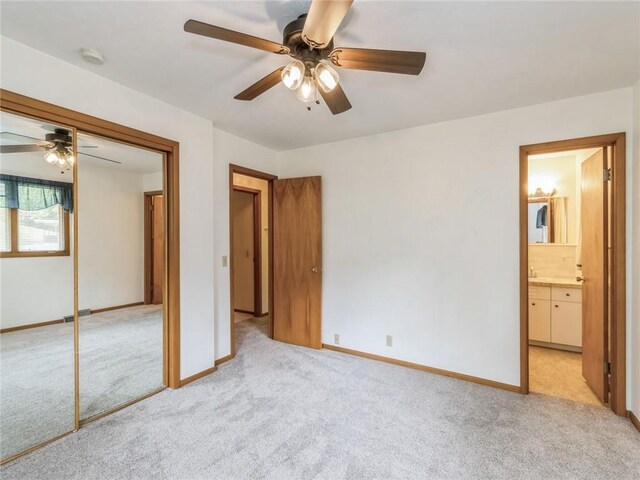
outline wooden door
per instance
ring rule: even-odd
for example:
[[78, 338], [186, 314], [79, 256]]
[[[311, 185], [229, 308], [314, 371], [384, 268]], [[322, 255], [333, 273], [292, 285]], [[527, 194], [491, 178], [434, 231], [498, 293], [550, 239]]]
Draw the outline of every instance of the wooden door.
[[152, 283], [151, 300], [151, 304], [161, 304], [163, 301], [164, 254], [163, 217], [163, 195], [154, 195], [152, 199], [152, 270], [151, 279]]
[[602, 402], [608, 402], [607, 374], [604, 366], [608, 362], [607, 281], [608, 276], [607, 261], [607, 185], [603, 173], [607, 165], [603, 149], [600, 150], [583, 162], [581, 168], [582, 175], [581, 188], [581, 229], [582, 233], [581, 250], [581, 259], [584, 282], [582, 290], [583, 303], [582, 308], [582, 349], [582, 372], [586, 382]]
[[321, 348], [322, 231], [321, 197], [321, 176], [273, 180], [273, 271], [274, 281], [273, 304], [273, 319], [274, 339], [285, 342], [315, 348]]

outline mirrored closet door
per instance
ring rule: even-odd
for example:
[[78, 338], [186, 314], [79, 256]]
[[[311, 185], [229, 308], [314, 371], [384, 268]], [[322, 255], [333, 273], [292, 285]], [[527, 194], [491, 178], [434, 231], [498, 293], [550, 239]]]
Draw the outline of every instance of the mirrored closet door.
[[164, 384], [164, 315], [163, 311], [164, 277], [164, 225], [163, 154], [80, 132], [78, 136], [79, 153], [77, 166], [79, 215], [78, 232], [78, 284], [80, 393], [80, 421], [91, 420], [162, 388]]
[[0, 458], [4, 461], [75, 429], [74, 333], [74, 246], [73, 241], [74, 207], [74, 131], [70, 128], [16, 115], [2, 111], [0, 115], [0, 372]]

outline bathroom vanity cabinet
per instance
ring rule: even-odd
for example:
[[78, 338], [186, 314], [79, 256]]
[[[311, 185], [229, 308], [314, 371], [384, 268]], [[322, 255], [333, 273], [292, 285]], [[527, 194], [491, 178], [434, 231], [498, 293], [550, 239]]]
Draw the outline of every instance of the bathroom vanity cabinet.
[[581, 286], [559, 286], [551, 284], [547, 285], [541, 284], [529, 285], [529, 340], [531, 344], [538, 344], [551, 347], [576, 351], [582, 348], [582, 295]]

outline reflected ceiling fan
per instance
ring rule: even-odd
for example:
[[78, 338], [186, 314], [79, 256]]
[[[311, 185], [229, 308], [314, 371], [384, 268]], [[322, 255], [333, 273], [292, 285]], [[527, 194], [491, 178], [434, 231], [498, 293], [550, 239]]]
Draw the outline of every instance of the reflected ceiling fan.
[[344, 68], [414, 75], [418, 75], [422, 71], [426, 57], [425, 52], [396, 51], [355, 48], [334, 48], [333, 37], [354, 0], [313, 0], [308, 13], [302, 15], [284, 28], [282, 44], [208, 24], [192, 19], [185, 22], [184, 31], [292, 57], [293, 61], [266, 76], [234, 97], [239, 100], [252, 100], [277, 84], [281, 81], [291, 90], [297, 90], [297, 98], [306, 103], [312, 102], [319, 103], [317, 95], [320, 94], [333, 114], [338, 114], [350, 109], [351, 105], [339, 82], [339, 76], [332, 66]]
[[[37, 142], [32, 144], [0, 145], [0, 153], [4, 154], [15, 153], [44, 152], [44, 159], [52, 165], [70, 170], [74, 162], [71, 131], [61, 128], [55, 128], [53, 133], [49, 133], [45, 134], [45, 139], [41, 140], [37, 138], [10, 132], [0, 132], [0, 139], [14, 141], [23, 139], [27, 139]], [[78, 151], [79, 154], [118, 164], [122, 164], [122, 162]], [[98, 148], [97, 146], [87, 145], [77, 147], [80, 148]]]

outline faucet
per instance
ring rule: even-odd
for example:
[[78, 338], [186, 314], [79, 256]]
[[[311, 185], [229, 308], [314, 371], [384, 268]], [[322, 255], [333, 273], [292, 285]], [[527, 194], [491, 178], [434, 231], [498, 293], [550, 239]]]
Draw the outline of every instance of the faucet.
[[533, 266], [530, 266], [529, 274], [529, 278], [535, 278], [536, 276], [536, 272], [534, 270]]

